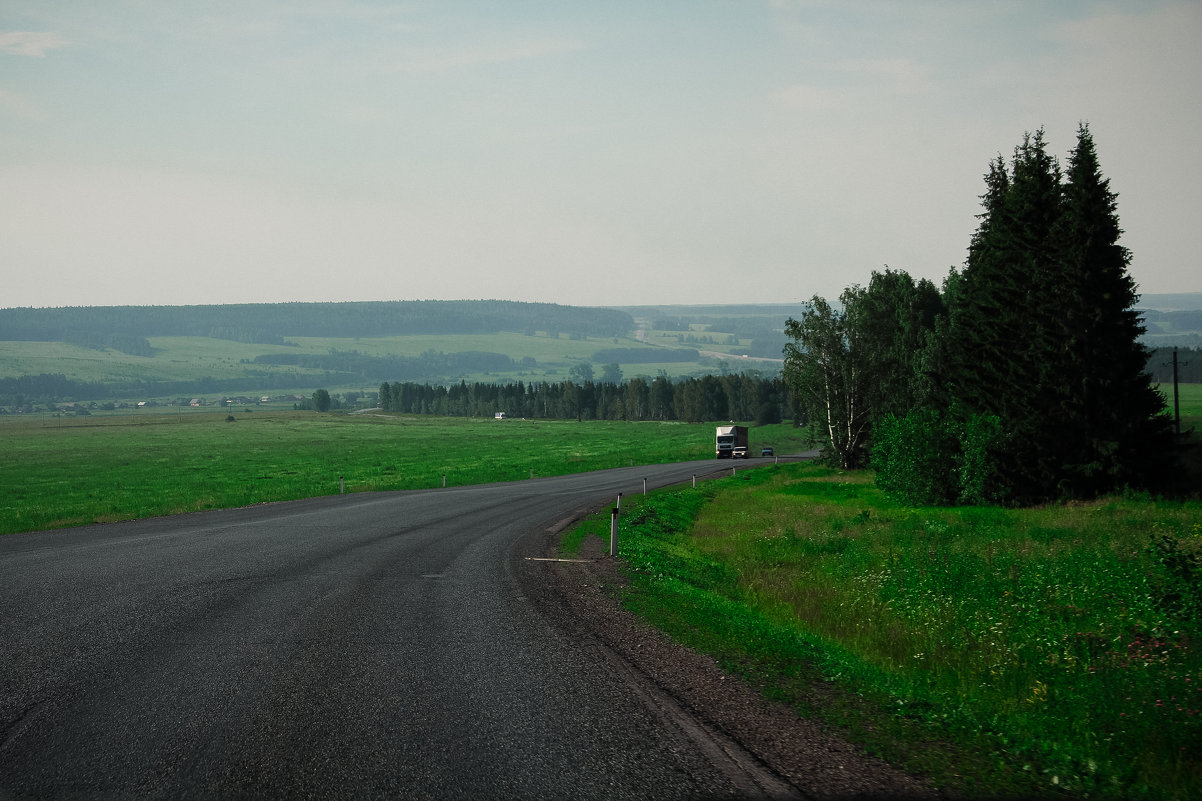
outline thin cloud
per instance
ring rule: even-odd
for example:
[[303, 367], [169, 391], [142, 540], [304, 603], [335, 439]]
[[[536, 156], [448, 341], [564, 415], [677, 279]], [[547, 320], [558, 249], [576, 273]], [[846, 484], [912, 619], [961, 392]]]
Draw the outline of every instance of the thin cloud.
[[547, 39], [490, 45], [451, 47], [422, 47], [407, 52], [393, 66], [398, 72], [438, 72], [452, 70], [459, 70], [510, 62], [524, 61], [583, 50], [585, 46], [580, 41], [564, 38]]
[[18, 31], [14, 32], [0, 33], [0, 52], [24, 56], [42, 58], [49, 51], [66, 46], [69, 43], [52, 32], [39, 32]]

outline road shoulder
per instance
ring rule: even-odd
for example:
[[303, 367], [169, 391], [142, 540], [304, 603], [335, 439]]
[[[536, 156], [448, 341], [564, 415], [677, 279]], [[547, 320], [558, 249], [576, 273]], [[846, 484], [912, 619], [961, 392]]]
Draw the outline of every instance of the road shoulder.
[[511, 565], [523, 592], [552, 624], [571, 635], [595, 639], [601, 653], [653, 710], [683, 732], [744, 790], [744, 797], [783, 798], [934, 799], [943, 796], [928, 783], [867, 754], [782, 704], [771, 702], [738, 678], [725, 673], [714, 660], [675, 643], [617, 604], [625, 579], [618, 560], [602, 554], [602, 543], [595, 537], [586, 541], [579, 556], [586, 561], [538, 561], [555, 558], [563, 523], [526, 536], [511, 551]]

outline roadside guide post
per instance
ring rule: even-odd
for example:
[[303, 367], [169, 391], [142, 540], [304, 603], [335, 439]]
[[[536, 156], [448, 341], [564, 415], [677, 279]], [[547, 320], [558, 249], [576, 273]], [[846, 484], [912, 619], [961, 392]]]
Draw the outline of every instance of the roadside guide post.
[[620, 512], [620, 507], [611, 508], [611, 529], [610, 556], [616, 556], [618, 549], [618, 519]]

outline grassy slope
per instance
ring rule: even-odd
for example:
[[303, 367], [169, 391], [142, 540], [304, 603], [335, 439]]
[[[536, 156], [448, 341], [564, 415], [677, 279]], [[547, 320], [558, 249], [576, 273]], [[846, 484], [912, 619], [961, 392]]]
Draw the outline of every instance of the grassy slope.
[[632, 577], [625, 603], [686, 644], [710, 653], [776, 697], [848, 730], [866, 746], [972, 796], [1087, 794], [1094, 797], [1191, 799], [1202, 786], [1202, 646], [1202, 591], [1194, 578], [1202, 551], [1202, 504], [1114, 500], [1027, 510], [908, 508], [892, 503], [872, 486], [870, 474], [841, 474], [816, 466], [781, 466], [698, 488], [631, 499], [622, 522], [622, 550]]

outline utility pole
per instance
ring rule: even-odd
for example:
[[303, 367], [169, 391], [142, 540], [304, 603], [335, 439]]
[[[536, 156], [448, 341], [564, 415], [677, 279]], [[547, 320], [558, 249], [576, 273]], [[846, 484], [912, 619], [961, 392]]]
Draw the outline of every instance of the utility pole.
[[1173, 374], [1174, 408], [1176, 434], [1180, 437], [1180, 418], [1179, 407], [1178, 384], [1178, 348], [1175, 346], [1173, 350], [1173, 356], [1172, 360]]

